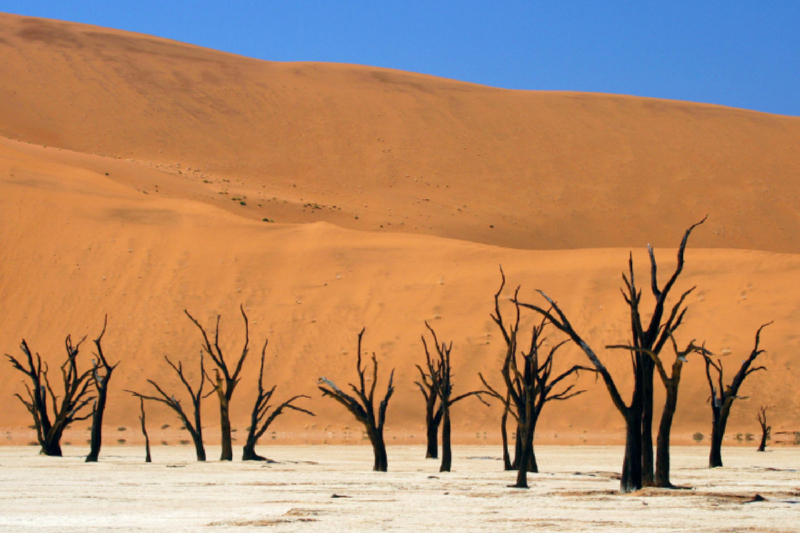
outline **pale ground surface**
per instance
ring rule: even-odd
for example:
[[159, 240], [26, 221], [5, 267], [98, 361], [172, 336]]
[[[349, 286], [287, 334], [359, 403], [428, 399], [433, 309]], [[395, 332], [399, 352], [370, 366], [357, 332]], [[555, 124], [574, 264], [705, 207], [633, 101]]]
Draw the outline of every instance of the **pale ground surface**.
[[[82, 447], [67, 447], [67, 458], [40, 458], [33, 447], [0, 447], [0, 531], [245, 531], [271, 525], [273, 531], [507, 531], [523, 530], [570, 531], [797, 531], [800, 514], [800, 454], [794, 449], [781, 449], [759, 454], [748, 448], [722, 449], [727, 467], [712, 471], [706, 468], [707, 447], [676, 448], [673, 453], [673, 481], [695, 487], [685, 491], [652, 491], [630, 495], [618, 495], [618, 481], [612, 478], [619, 471], [622, 455], [621, 447], [538, 447], [538, 457], [544, 473], [530, 477], [534, 487], [527, 491], [507, 488], [514, 475], [502, 471], [498, 447], [463, 446], [455, 448], [454, 473], [439, 474], [437, 461], [421, 459], [425, 449], [414, 445], [389, 448], [390, 472], [383, 474], [371, 472], [371, 448], [360, 446], [261, 447], [277, 464], [193, 462], [191, 447], [154, 447], [154, 464], [142, 463], [142, 447], [107, 447], [99, 464], [83, 464]], [[758, 492], [767, 502], [746, 503]], [[214, 457], [219, 449], [209, 448], [209, 457]]]

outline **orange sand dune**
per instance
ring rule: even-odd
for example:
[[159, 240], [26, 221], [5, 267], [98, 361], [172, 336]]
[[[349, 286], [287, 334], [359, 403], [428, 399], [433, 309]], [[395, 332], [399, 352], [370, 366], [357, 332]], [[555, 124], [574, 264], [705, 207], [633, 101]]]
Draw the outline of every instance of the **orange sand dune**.
[[[311, 423], [310, 437], [341, 436], [345, 426], [355, 425], [337, 404], [320, 398], [314, 382], [322, 374], [342, 385], [352, 379], [356, 333], [366, 325], [365, 349], [377, 352], [384, 372], [396, 367], [397, 392], [389, 410], [392, 435], [402, 439], [418, 438], [423, 406], [413, 384], [422, 354], [421, 337], [426, 319], [453, 345], [458, 389], [477, 387], [479, 370], [499, 384], [497, 369], [503, 350], [502, 340], [488, 316], [499, 281], [498, 264], [504, 265], [511, 285], [522, 284], [523, 297], [534, 298], [534, 288], [543, 288], [556, 298], [625, 384], [627, 357], [601, 349], [608, 343], [625, 341], [627, 324], [618, 288], [628, 249], [603, 249], [540, 251], [513, 250], [436, 237], [358, 232], [323, 223], [292, 225], [253, 221], [201, 203], [142, 194], [98, 172], [48, 161], [51, 150], [3, 140], [0, 144], [0, 208], [3, 260], [0, 274], [4, 319], [0, 324], [0, 345], [10, 354], [23, 336], [53, 364], [61, 357], [65, 334], [97, 336], [105, 313], [110, 315], [105, 349], [112, 360], [122, 359], [107, 417], [110, 425], [135, 426], [137, 404], [120, 390], [146, 388], [146, 378], [157, 378], [172, 389], [178, 387], [162, 359], [163, 355], [196, 363], [201, 337], [181, 311], [186, 308], [210, 327], [216, 312], [222, 313], [222, 344], [232, 356], [244, 340], [238, 305], [243, 303], [252, 322], [253, 353], [235, 400], [235, 423], [243, 430], [255, 388], [258, 348], [269, 337], [269, 382], [279, 384], [279, 395], [306, 393], [313, 398], [306, 403], [320, 416], [315, 420], [289, 415], [280, 428], [300, 432]], [[796, 379], [797, 325], [800, 256], [770, 252], [691, 248], [679, 290], [698, 285], [681, 340], [704, 339], [733, 366], [751, 349], [754, 331], [763, 321], [776, 320], [764, 335], [766, 373], [755, 374], [744, 388], [753, 399], [736, 407], [731, 427], [755, 432], [755, 413], [759, 404], [775, 405], [774, 426], [793, 430], [800, 421], [799, 394], [789, 383]], [[623, 427], [601, 384], [588, 375], [579, 382], [590, 391], [572, 402], [550, 406], [542, 422], [542, 439], [573, 434], [615, 434]], [[692, 360], [685, 374], [678, 433], [707, 432], [709, 414], [702, 364]], [[485, 431], [496, 436], [498, 411], [466, 402], [458, 406], [455, 428], [463, 437]], [[3, 426], [26, 425], [26, 412], [9, 395], [21, 389], [20, 376], [5, 366], [2, 376]], [[674, 264], [674, 249], [658, 250], [664, 273]], [[152, 423], [172, 422], [171, 414], [157, 409], [151, 416]], [[582, 360], [574, 348], [567, 349], [563, 366]], [[215, 412], [211, 401], [206, 406], [206, 420], [213, 425]], [[636, 263], [645, 268], [646, 255], [636, 250]], [[92, 157], [72, 154], [76, 163]], [[698, 237], [710, 231], [701, 226]]]
[[[707, 105], [609, 95], [501, 90], [410, 73], [347, 65], [264, 62], [147, 36], [75, 24], [0, 14], [0, 56], [4, 77], [0, 89], [0, 135], [37, 144], [131, 160], [163, 170], [192, 188], [192, 199], [214, 203], [255, 219], [268, 218], [281, 222], [328, 221], [351, 229], [436, 235], [515, 248], [552, 249], [657, 245], [672, 247], [677, 228], [710, 213], [709, 231], [697, 238], [696, 246], [800, 253], [800, 218], [797, 214], [797, 181], [800, 174], [800, 119]], [[246, 196], [244, 207], [230, 198]]]
[[[664, 274], [674, 263], [674, 249], [686, 227], [708, 213], [710, 220], [693, 235], [679, 291], [697, 284], [681, 340], [698, 339], [723, 356], [729, 371], [750, 351], [757, 326], [774, 319], [764, 335], [766, 373], [753, 374], [741, 393], [752, 397], [734, 408], [730, 432], [755, 432], [758, 405], [771, 405], [773, 432], [800, 430], [800, 392], [796, 391], [800, 264], [796, 192], [800, 119], [703, 105], [616, 96], [506, 91], [406, 73], [355, 66], [267, 63], [149, 37], [67, 23], [0, 15], [0, 251], [0, 351], [15, 354], [23, 337], [54, 366], [61, 358], [65, 334], [97, 336], [106, 312], [110, 318], [105, 347], [111, 360], [120, 360], [106, 419], [109, 426], [135, 427], [139, 407], [122, 389], [146, 390], [149, 377], [177, 390], [162, 356], [180, 359], [195, 372], [201, 337], [183, 313], [186, 308], [210, 327], [217, 312], [222, 313], [222, 344], [232, 357], [244, 338], [237, 306], [244, 305], [251, 320], [252, 353], [233, 405], [235, 427], [246, 428], [261, 344], [269, 337], [268, 382], [279, 384], [278, 397], [305, 392], [316, 420], [290, 413], [275, 429], [314, 441], [342, 439], [356, 424], [336, 403], [321, 399], [314, 382], [323, 374], [341, 385], [352, 379], [356, 333], [366, 325], [365, 350], [376, 351], [384, 374], [395, 367], [397, 391], [389, 410], [389, 436], [404, 443], [421, 441], [422, 405], [414, 384], [425, 319], [453, 344], [458, 391], [477, 387], [479, 370], [496, 383], [504, 345], [489, 317], [502, 263], [510, 281], [505, 296], [519, 283], [527, 300], [541, 287], [554, 297], [626, 387], [628, 359], [602, 346], [627, 340], [620, 274], [632, 247], [641, 277], [647, 276], [645, 243], [656, 245]], [[553, 442], [616, 439], [623, 426], [601, 383], [583, 375], [579, 384], [589, 392], [567, 403], [550, 405], [541, 420], [540, 439]], [[708, 393], [701, 363], [693, 359], [686, 370], [676, 426], [677, 439], [709, 430]], [[462, 443], [496, 438], [500, 410], [465, 401], [456, 408], [454, 426]], [[11, 394], [23, 391], [19, 375], [4, 362], [0, 369], [0, 427], [29, 425], [27, 414]], [[151, 424], [175, 423], [172, 414], [152, 406]], [[563, 368], [584, 357], [572, 347], [564, 350]], [[213, 427], [217, 414], [209, 399], [204, 420]]]

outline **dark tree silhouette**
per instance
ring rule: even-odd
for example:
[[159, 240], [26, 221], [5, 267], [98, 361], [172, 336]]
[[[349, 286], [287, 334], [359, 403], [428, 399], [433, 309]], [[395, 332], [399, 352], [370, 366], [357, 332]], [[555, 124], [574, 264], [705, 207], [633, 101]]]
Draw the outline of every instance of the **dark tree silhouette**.
[[655, 364], [653, 354], [658, 355], [669, 338], [681, 323], [685, 313], [681, 308], [683, 301], [693, 289], [684, 292], [665, 320], [666, 302], [668, 296], [683, 269], [685, 248], [692, 230], [704, 222], [706, 218], [691, 226], [685, 233], [678, 252], [676, 269], [662, 289], [658, 287], [656, 259], [652, 247], [648, 246], [651, 268], [651, 290], [655, 299], [655, 304], [648, 325], [644, 325], [640, 307], [641, 292], [635, 285], [632, 256], [629, 260], [629, 273], [623, 276], [626, 288], [622, 292], [630, 311], [632, 342], [628, 348], [633, 348], [631, 356], [634, 379], [634, 390], [629, 404], [625, 402], [612, 376], [590, 346], [575, 330], [566, 316], [554, 301], [543, 292], [538, 291], [550, 305], [549, 311], [532, 304], [519, 303], [524, 307], [534, 310], [545, 316], [557, 328], [568, 335], [573, 342], [582, 349], [604, 381], [613, 402], [626, 421], [626, 446], [621, 478], [621, 491], [625, 493], [637, 490], [654, 481], [652, 440], [653, 380]]
[[374, 351], [372, 355], [372, 382], [368, 391], [365, 377], [366, 367], [362, 368], [362, 339], [365, 329], [362, 329], [358, 336], [358, 353], [356, 366], [359, 379], [358, 385], [348, 384], [354, 393], [355, 397], [349, 395], [337, 387], [334, 382], [324, 377], [320, 378], [318, 387], [324, 396], [328, 396], [341, 404], [356, 417], [358, 421], [364, 425], [374, 453], [374, 471], [387, 471], [388, 462], [384, 437], [384, 428], [387, 410], [389, 401], [394, 392], [393, 381], [394, 370], [391, 372], [385, 396], [378, 406], [377, 417], [375, 410], [374, 396], [378, 377], [378, 364]]
[[145, 440], [145, 447], [146, 453], [145, 462], [150, 464], [151, 460], [151, 454], [149, 436], [146, 429], [146, 424], [144, 404], [144, 399], [140, 397], [140, 414], [139, 418], [141, 423], [141, 427]]
[[165, 360], [176, 373], [189, 394], [193, 407], [193, 415], [191, 420], [179, 401], [176, 397], [165, 392], [155, 381], [148, 379], [149, 383], [156, 389], [158, 396], [151, 396], [128, 390], [126, 391], [138, 398], [157, 402], [165, 404], [177, 414], [192, 437], [196, 452], [197, 461], [206, 461], [206, 454], [203, 441], [201, 415], [201, 409], [202, 393], [207, 377], [204, 366], [204, 358], [202, 350], [200, 356], [200, 384], [195, 392], [185, 375], [180, 360], [176, 366], [166, 355]]
[[[508, 391], [503, 402], [504, 407], [503, 414], [501, 418], [501, 435], [503, 451], [503, 455], [504, 471], [510, 471], [515, 469], [515, 468], [511, 460], [508, 445], [508, 433], [507, 428], [511, 402], [510, 391]], [[521, 439], [514, 439], [519, 443]]]
[[27, 343], [23, 338], [20, 346], [25, 358], [21, 361], [10, 355], [6, 355], [13, 367], [26, 375], [31, 383], [25, 383], [27, 399], [18, 394], [14, 394], [25, 406], [33, 418], [42, 454], [50, 456], [62, 456], [60, 441], [65, 429], [74, 422], [88, 419], [92, 415], [91, 411], [84, 414], [83, 410], [94, 398], [91, 394], [90, 386], [93, 369], [80, 373], [77, 364], [80, 346], [84, 342], [85, 336], [74, 346], [70, 337], [65, 338], [66, 359], [60, 368], [63, 386], [63, 395], [57, 395], [50, 384], [47, 364], [42, 362], [40, 354], [36, 353], [35, 360]]
[[440, 399], [440, 404], [442, 427], [442, 461], [439, 472], [450, 472], [452, 465], [451, 426], [450, 409], [452, 405], [470, 396], [480, 397], [486, 391], [473, 391], [454, 397], [452, 396], [453, 386], [452, 380], [453, 376], [450, 358], [452, 347], [452, 341], [449, 345], [445, 342], [439, 343], [437, 336], [433, 328], [426, 321], [425, 325], [432, 335], [436, 354], [435, 360], [431, 355], [424, 334], [422, 340], [426, 355], [427, 376], [423, 372], [423, 380], [427, 377], [431, 385], [431, 391]]
[[517, 422], [517, 434], [521, 446], [516, 458], [517, 481], [514, 487], [528, 489], [527, 472], [538, 472], [538, 466], [535, 455], [534, 442], [536, 425], [546, 403], [550, 401], [567, 400], [586, 391], [574, 391], [575, 385], [569, 385], [558, 392], [554, 389], [564, 380], [573, 375], [577, 376], [580, 371], [596, 372], [594, 368], [575, 365], [557, 376], [553, 375], [555, 356], [558, 350], [568, 341], [564, 341], [553, 346], [545, 356], [539, 358], [546, 339], [544, 335], [547, 319], [533, 325], [528, 353], [518, 350], [518, 338], [520, 323], [520, 305], [516, 300], [519, 288], [515, 292], [514, 298], [516, 315], [513, 324], [506, 326], [500, 309], [499, 298], [505, 285], [505, 277], [501, 267], [502, 282], [495, 296], [495, 311], [492, 318], [501, 330], [507, 346], [507, 352], [501, 372], [506, 386], [505, 395], [490, 386], [482, 374], [479, 375], [490, 395], [504, 402], [506, 410], [511, 413]]
[[443, 410], [437, 394], [433, 387], [430, 376], [426, 373], [420, 365], [415, 365], [420, 374], [420, 381], [415, 381], [425, 400], [426, 419], [425, 423], [426, 431], [426, 458], [438, 459], [438, 433], [443, 414]]
[[762, 435], [760, 443], [757, 451], [762, 452], [766, 451], [767, 441], [770, 437], [771, 431], [771, 427], [767, 425], [767, 419], [766, 412], [768, 408], [762, 405], [758, 414], [757, 419], [761, 427]]
[[219, 328], [221, 316], [217, 316], [214, 341], [212, 345], [204, 328], [188, 311], [184, 311], [189, 318], [199, 329], [203, 337], [203, 349], [211, 358], [216, 367], [214, 370], [215, 374], [214, 378], [207, 376], [218, 396], [220, 408], [221, 442], [221, 455], [220, 460], [232, 460], [233, 456], [232, 447], [232, 433], [230, 419], [230, 402], [235, 389], [239, 382], [242, 366], [248, 356], [249, 334], [249, 321], [241, 304], [240, 309], [245, 325], [245, 342], [238, 360], [235, 365], [233, 372], [231, 372], [219, 344]]
[[[746, 378], [751, 374], [760, 370], [767, 370], [762, 366], [752, 367], [753, 362], [764, 350], [759, 349], [761, 331], [772, 322], [760, 326], [755, 337], [755, 345], [748, 358], [742, 361], [742, 365], [730, 384], [726, 386], [723, 383], [723, 365], [721, 360], [713, 361], [709, 355], [704, 355], [706, 366], [706, 374], [711, 393], [709, 400], [712, 411], [712, 435], [709, 462], [709, 468], [722, 467], [721, 448], [731, 408], [736, 399], [741, 398], [738, 394], [740, 388]], [[716, 374], [716, 380], [712, 376], [712, 372]]]
[[119, 364], [110, 365], [104, 354], [101, 343], [107, 327], [107, 315], [106, 315], [101, 333], [94, 341], [97, 350], [95, 354], [97, 359], [93, 361], [93, 367], [92, 378], [95, 385], [96, 395], [96, 399], [93, 407], [91, 433], [90, 452], [86, 458], [86, 462], [97, 462], [99, 457], [102, 444], [102, 427], [105, 407], [106, 407], [108, 388], [112, 373]]
[[313, 412], [292, 404], [299, 399], [310, 397], [303, 395], [297, 395], [285, 401], [273, 409], [269, 403], [276, 389], [276, 385], [266, 391], [263, 384], [265, 353], [269, 341], [266, 341], [262, 349], [259, 376], [257, 397], [251, 415], [251, 421], [246, 442], [243, 449], [243, 460], [265, 461], [267, 459], [255, 453], [255, 447], [258, 441], [268, 429], [273, 421], [286, 409], [294, 410], [315, 416]]
[[[670, 338], [675, 356], [670, 375], [668, 375], [661, 359], [658, 355], [651, 352], [646, 353], [652, 357], [659, 375], [666, 390], [666, 397], [659, 426], [657, 441], [656, 464], [654, 486], [664, 488], [677, 488], [670, 482], [670, 448], [671, 428], [677, 407], [678, 393], [683, 365], [691, 353], [710, 354], [705, 348], [696, 346], [693, 339], [684, 350], [680, 351], [674, 338], [670, 334]], [[606, 348], [625, 348], [633, 351], [633, 347], [623, 346], [609, 346]]]

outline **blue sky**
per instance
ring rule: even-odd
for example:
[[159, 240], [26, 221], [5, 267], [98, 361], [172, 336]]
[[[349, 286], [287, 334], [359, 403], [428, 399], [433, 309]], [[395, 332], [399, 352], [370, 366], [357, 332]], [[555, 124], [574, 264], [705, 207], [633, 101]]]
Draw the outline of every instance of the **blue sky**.
[[87, 23], [150, 34], [252, 57], [276, 61], [315, 61], [364, 64], [424, 73], [505, 88], [602, 92], [712, 103], [800, 117], [800, 0], [771, 1], [597, 0], [504, 1], [460, 0], [355, 1], [185, 0], [138, 1], [0, 0], [0, 11]]

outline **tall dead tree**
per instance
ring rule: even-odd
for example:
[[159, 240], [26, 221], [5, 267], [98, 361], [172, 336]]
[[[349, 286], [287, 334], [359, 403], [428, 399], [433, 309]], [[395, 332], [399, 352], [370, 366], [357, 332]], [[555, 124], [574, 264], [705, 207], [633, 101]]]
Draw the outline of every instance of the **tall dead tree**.
[[221, 315], [217, 316], [214, 341], [212, 345], [204, 328], [188, 311], [184, 311], [189, 318], [199, 329], [203, 338], [203, 349], [211, 358], [216, 367], [214, 370], [215, 374], [214, 378], [208, 377], [218, 396], [220, 409], [221, 443], [221, 455], [220, 460], [232, 460], [233, 456], [232, 445], [232, 432], [230, 420], [230, 402], [235, 389], [239, 382], [242, 366], [248, 356], [249, 334], [249, 323], [244, 308], [240, 304], [240, 309], [245, 325], [245, 341], [241, 353], [232, 373], [219, 344], [219, 330]]
[[152, 462], [150, 445], [149, 436], [146, 429], [146, 422], [144, 404], [144, 399], [140, 397], [140, 413], [139, 420], [140, 418], [141, 428], [142, 432], [145, 439], [145, 449], [146, 453], [145, 462], [148, 463]]
[[[759, 348], [761, 331], [772, 322], [760, 326], [755, 337], [755, 345], [749, 356], [743, 361], [739, 370], [729, 385], [724, 385], [723, 366], [721, 359], [714, 360], [708, 355], [704, 355], [706, 366], [706, 374], [711, 393], [709, 400], [712, 411], [712, 433], [709, 463], [710, 468], [722, 467], [721, 448], [731, 408], [735, 400], [741, 398], [738, 394], [740, 388], [746, 378], [751, 374], [760, 370], [767, 370], [762, 366], [751, 366], [757, 357], [765, 352]], [[716, 373], [716, 380], [711, 374]]]
[[320, 378], [318, 387], [324, 396], [328, 396], [341, 404], [354, 415], [357, 420], [364, 425], [374, 453], [374, 462], [373, 471], [387, 472], [388, 462], [384, 437], [384, 428], [389, 400], [394, 393], [393, 380], [394, 370], [391, 371], [386, 393], [383, 400], [379, 404], [376, 417], [374, 396], [378, 377], [378, 364], [374, 351], [372, 355], [372, 373], [371, 384], [368, 391], [365, 378], [366, 366], [362, 369], [362, 339], [365, 329], [362, 329], [358, 335], [358, 342], [357, 371], [359, 378], [358, 385], [348, 384], [354, 393], [355, 397], [349, 395], [337, 387], [334, 382], [324, 377]]
[[102, 339], [105, 333], [107, 325], [107, 314], [104, 321], [103, 328], [98, 338], [94, 340], [96, 351], [95, 355], [97, 359], [93, 360], [93, 366], [92, 379], [95, 386], [96, 398], [93, 408], [92, 417], [90, 451], [86, 458], [85, 462], [97, 462], [99, 457], [102, 444], [102, 427], [105, 408], [107, 400], [108, 386], [113, 372], [120, 362], [113, 365], [109, 365], [102, 348]]
[[762, 405], [758, 414], [757, 419], [760, 425], [762, 431], [762, 435], [759, 446], [757, 450], [758, 452], [762, 452], [766, 451], [767, 441], [770, 437], [771, 431], [771, 427], [767, 425], [767, 419], [766, 412], [768, 408]]
[[204, 366], [204, 358], [202, 350], [200, 356], [200, 385], [195, 391], [184, 373], [181, 361], [176, 365], [165, 355], [165, 360], [178, 376], [189, 394], [193, 408], [193, 412], [191, 420], [179, 400], [173, 395], [166, 393], [155, 381], [148, 379], [148, 383], [156, 389], [158, 396], [146, 395], [138, 392], [127, 390], [130, 394], [141, 399], [158, 402], [166, 405], [176, 413], [191, 436], [195, 447], [197, 460], [206, 461], [206, 454], [203, 441], [201, 411], [202, 394], [207, 377]]
[[527, 472], [539, 472], [534, 449], [534, 441], [536, 425], [546, 402], [566, 400], [586, 391], [574, 391], [575, 385], [569, 385], [557, 392], [556, 387], [573, 374], [576, 378], [580, 371], [596, 372], [594, 368], [575, 365], [559, 375], [553, 375], [556, 352], [568, 341], [564, 341], [553, 346], [546, 355], [542, 354], [546, 339], [544, 335], [547, 319], [533, 325], [529, 349], [525, 352], [518, 349], [518, 336], [520, 324], [520, 305], [516, 300], [520, 288], [515, 291], [515, 319], [513, 324], [506, 325], [500, 310], [499, 297], [505, 285], [505, 277], [501, 267], [502, 284], [495, 295], [495, 311], [492, 318], [503, 334], [507, 349], [501, 373], [506, 387], [505, 395], [489, 385], [483, 375], [479, 375], [490, 395], [504, 402], [506, 410], [511, 413], [517, 422], [517, 434], [520, 445], [515, 462], [518, 473], [515, 488], [528, 488]]
[[65, 338], [66, 359], [60, 368], [63, 387], [63, 394], [57, 395], [50, 384], [47, 364], [42, 362], [40, 354], [36, 353], [35, 360], [27, 343], [23, 338], [20, 347], [25, 357], [22, 361], [10, 355], [6, 355], [13, 367], [27, 376], [30, 383], [25, 383], [27, 399], [19, 394], [14, 394], [25, 406], [33, 418], [42, 454], [50, 456], [62, 456], [60, 441], [64, 431], [74, 422], [85, 420], [92, 416], [92, 412], [82, 412], [94, 398], [91, 394], [90, 386], [93, 369], [79, 373], [77, 360], [81, 344], [85, 341], [85, 337], [73, 346], [70, 335]]
[[258, 441], [268, 429], [273, 421], [287, 409], [293, 410], [315, 416], [313, 412], [295, 405], [294, 402], [302, 398], [310, 398], [304, 395], [297, 395], [272, 408], [269, 403], [276, 389], [276, 385], [267, 391], [264, 387], [263, 381], [265, 356], [268, 340], [262, 349], [258, 385], [257, 397], [251, 415], [251, 421], [243, 451], [242, 461], [263, 461], [267, 459], [255, 453], [255, 447]]
[[452, 396], [453, 388], [453, 376], [450, 356], [452, 349], [452, 341], [449, 345], [445, 342], [440, 343], [433, 328], [426, 321], [425, 325], [432, 335], [436, 354], [435, 360], [431, 355], [424, 334], [422, 340], [426, 356], [426, 364], [432, 392], [439, 398], [442, 415], [442, 461], [439, 472], [450, 472], [452, 465], [451, 424], [450, 409], [452, 405], [470, 396], [480, 397], [486, 391], [473, 391], [454, 397]]
[[684, 313], [681, 309], [684, 299], [693, 289], [686, 290], [664, 320], [667, 298], [683, 269], [686, 244], [693, 229], [704, 222], [706, 218], [691, 226], [685, 233], [678, 251], [676, 268], [663, 288], [659, 288], [656, 259], [652, 247], [648, 246], [651, 267], [650, 286], [656, 302], [646, 327], [640, 307], [641, 292], [635, 284], [632, 256], [629, 260], [629, 273], [622, 276], [626, 287], [622, 292], [629, 307], [632, 337], [630, 345], [634, 388], [630, 403], [625, 402], [612, 376], [591, 347], [575, 330], [564, 313], [554, 301], [542, 291], [538, 291], [549, 304], [550, 310], [535, 305], [519, 303], [524, 307], [534, 310], [548, 318], [549, 322], [566, 334], [585, 354], [603, 379], [613, 403], [626, 421], [626, 444], [621, 479], [621, 491], [625, 493], [634, 491], [654, 482], [652, 438], [653, 382], [655, 364], [652, 354], [658, 355], [669, 338], [681, 323]]

